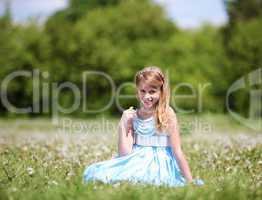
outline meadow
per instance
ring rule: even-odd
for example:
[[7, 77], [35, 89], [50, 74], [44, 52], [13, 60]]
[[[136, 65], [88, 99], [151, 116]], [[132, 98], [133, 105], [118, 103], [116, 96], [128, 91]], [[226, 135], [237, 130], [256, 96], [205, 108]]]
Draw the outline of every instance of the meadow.
[[117, 134], [116, 130], [118, 119], [114, 118], [83, 119], [71, 118], [62, 119], [58, 124], [53, 124], [50, 119], [42, 118], [31, 119], [27, 118], [5, 119], [0, 119], [0, 199], [74, 199], [197, 199], [261, 199], [262, 193], [262, 134], [243, 127], [228, 116], [220, 115], [201, 115], [203, 116], [179, 117], [179, 122], [194, 122], [186, 126], [181, 126], [182, 148], [189, 162], [193, 176], [204, 180], [205, 186], [190, 185], [180, 188], [172, 188], [164, 186], [142, 185], [136, 185], [126, 182], [116, 183], [111, 185], [98, 182], [83, 184], [82, 179], [84, 167], [92, 163], [112, 158], [117, 152]]

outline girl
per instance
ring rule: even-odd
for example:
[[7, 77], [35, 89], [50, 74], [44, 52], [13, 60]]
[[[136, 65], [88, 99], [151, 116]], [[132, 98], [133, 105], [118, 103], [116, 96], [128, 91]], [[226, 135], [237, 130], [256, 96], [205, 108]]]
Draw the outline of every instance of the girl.
[[117, 181], [127, 181], [135, 183], [144, 183], [157, 185], [178, 186], [184, 186], [190, 183], [203, 186], [204, 182], [200, 179], [193, 179], [187, 162], [181, 148], [179, 130], [176, 115], [172, 108], [169, 105], [169, 99], [170, 93], [167, 79], [158, 67], [147, 67], [137, 73], [135, 77], [135, 82], [137, 89], [137, 98], [140, 103], [140, 108], [135, 110], [131, 108], [123, 112], [118, 128], [119, 139], [118, 140], [118, 156], [112, 159], [92, 164], [85, 169], [84, 174], [84, 182], [95, 180], [99, 180], [105, 183], [113, 183]]

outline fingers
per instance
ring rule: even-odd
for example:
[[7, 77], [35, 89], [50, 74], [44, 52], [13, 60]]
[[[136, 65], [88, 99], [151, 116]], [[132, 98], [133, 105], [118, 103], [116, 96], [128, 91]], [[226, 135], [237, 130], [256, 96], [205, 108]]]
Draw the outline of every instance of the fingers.
[[132, 135], [133, 129], [133, 123], [132, 125], [133, 118], [136, 112], [132, 106], [131, 107], [123, 112], [123, 120], [126, 124], [126, 135], [127, 137], [131, 135]]
[[132, 118], [129, 118], [127, 122], [127, 136], [126, 134], [127, 137], [131, 135], [132, 135], [133, 129]]
[[128, 116], [132, 115], [130, 116], [134, 115], [135, 111], [136, 112], [133, 108], [134, 107], [130, 107], [130, 108], [124, 111], [123, 114]]
[[127, 122], [134, 117], [135, 111], [133, 110], [125, 110], [123, 113], [123, 120]]

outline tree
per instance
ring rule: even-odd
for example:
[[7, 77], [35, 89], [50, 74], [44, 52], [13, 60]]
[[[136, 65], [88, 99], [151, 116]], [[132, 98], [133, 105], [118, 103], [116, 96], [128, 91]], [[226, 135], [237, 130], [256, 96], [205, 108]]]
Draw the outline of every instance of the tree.
[[229, 24], [232, 25], [237, 22], [242, 22], [250, 20], [256, 18], [260, 16], [261, 18], [262, 14], [262, 0], [225, 0], [225, 5], [226, 3], [227, 10], [229, 17]]
[[[237, 80], [245, 76], [251, 72], [261, 67], [262, 65], [261, 52], [262, 54], [262, 39], [261, 41], [262, 30], [261, 26], [262, 22], [262, 0], [237, 0], [233, 1], [227, 1], [229, 18], [229, 23], [224, 29], [224, 43], [228, 58], [230, 60], [230, 64], [222, 70], [227, 74], [226, 79], [227, 77], [228, 87], [232, 84]], [[248, 87], [245, 89], [241, 90], [233, 95], [229, 103], [231, 107], [243, 113], [248, 114], [249, 102], [249, 92], [250, 88]]]

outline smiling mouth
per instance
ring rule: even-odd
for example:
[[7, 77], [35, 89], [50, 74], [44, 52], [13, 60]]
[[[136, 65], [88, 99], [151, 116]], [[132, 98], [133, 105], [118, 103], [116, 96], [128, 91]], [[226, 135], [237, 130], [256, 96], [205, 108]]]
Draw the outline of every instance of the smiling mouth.
[[144, 103], [148, 105], [153, 103], [151, 102], [153, 101], [144, 101]]

